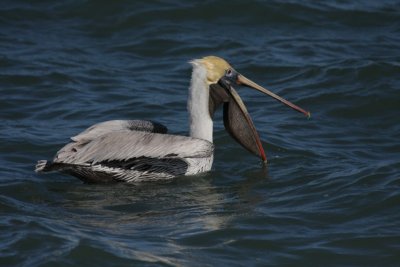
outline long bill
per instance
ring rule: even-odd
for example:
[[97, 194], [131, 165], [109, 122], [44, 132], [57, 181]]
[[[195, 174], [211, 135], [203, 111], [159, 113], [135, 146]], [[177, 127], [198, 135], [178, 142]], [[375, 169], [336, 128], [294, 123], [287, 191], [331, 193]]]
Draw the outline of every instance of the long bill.
[[250, 87], [270, 96], [279, 101], [285, 104], [295, 110], [301, 113], [302, 113], [309, 118], [311, 116], [310, 112], [305, 110], [294, 104], [286, 100], [272, 92], [266, 89], [252, 81], [240, 74], [238, 74], [237, 79], [237, 83], [240, 84]]

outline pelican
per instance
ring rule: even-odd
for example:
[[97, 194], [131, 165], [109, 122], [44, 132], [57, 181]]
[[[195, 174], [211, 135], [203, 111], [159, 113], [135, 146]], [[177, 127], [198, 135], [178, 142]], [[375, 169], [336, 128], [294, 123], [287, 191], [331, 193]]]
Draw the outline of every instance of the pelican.
[[193, 67], [187, 107], [189, 114], [190, 136], [183, 136], [167, 134], [167, 127], [153, 121], [135, 120], [113, 120], [96, 124], [75, 136], [71, 137], [72, 141], [59, 150], [56, 154], [52, 162], [44, 160], [38, 161], [35, 172], [43, 172], [58, 171], [75, 176], [85, 182], [110, 182], [114, 181], [135, 182], [165, 179], [169, 179], [177, 176], [192, 175], [210, 171], [213, 161], [213, 117], [215, 110], [223, 104], [223, 115], [224, 125], [228, 133], [242, 146], [266, 163], [267, 158], [258, 133], [244, 104], [233, 85], [242, 85], [262, 92], [309, 117], [310, 113], [255, 83], [239, 73], [224, 59], [214, 56], [209, 56], [189, 62]]

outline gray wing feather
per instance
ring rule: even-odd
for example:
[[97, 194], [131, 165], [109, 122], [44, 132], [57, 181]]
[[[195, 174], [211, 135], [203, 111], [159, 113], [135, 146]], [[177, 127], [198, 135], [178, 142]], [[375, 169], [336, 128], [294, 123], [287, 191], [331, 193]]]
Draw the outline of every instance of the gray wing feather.
[[129, 159], [141, 157], [156, 158], [197, 158], [210, 157], [213, 152], [213, 144], [205, 140], [190, 137], [137, 131], [121, 130], [123, 131], [115, 131], [104, 134], [88, 142], [82, 140], [68, 144], [57, 153], [54, 162], [60, 162], [78, 164], [90, 163], [94, 164], [98, 162], [111, 161], [125, 161]]
[[194, 162], [197, 166], [212, 161], [213, 144], [205, 140], [189, 137], [165, 134], [167, 130], [165, 126], [149, 121], [108, 121], [94, 125], [76, 136], [72, 137], [72, 141], [59, 150], [52, 162], [39, 161], [36, 167], [36, 172], [59, 171], [73, 175], [86, 182], [103, 182], [122, 181], [131, 182], [170, 178], [187, 173]]
[[123, 131], [127, 130], [130, 131], [140, 131], [156, 133], [167, 133], [167, 128], [163, 125], [152, 121], [140, 120], [111, 120], [109, 121], [102, 122], [93, 125], [84, 131], [75, 136], [71, 137], [72, 140], [76, 142], [87, 142], [105, 134], [112, 132]]

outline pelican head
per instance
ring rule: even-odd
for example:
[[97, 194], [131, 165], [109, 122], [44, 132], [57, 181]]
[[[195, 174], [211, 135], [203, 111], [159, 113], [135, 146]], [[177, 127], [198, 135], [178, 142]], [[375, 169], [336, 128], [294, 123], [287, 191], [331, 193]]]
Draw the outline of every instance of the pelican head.
[[201, 64], [206, 71], [206, 80], [209, 90], [209, 112], [212, 117], [216, 109], [223, 103], [224, 121], [225, 127], [229, 134], [245, 148], [262, 159], [263, 163], [267, 161], [266, 156], [257, 131], [247, 110], [245, 105], [232, 85], [242, 85], [259, 91], [279, 101], [293, 109], [310, 117], [310, 113], [252, 81], [236, 71], [229, 63], [220, 57], [212, 56], [208, 56], [201, 59], [198, 59], [191, 62], [194, 65]]

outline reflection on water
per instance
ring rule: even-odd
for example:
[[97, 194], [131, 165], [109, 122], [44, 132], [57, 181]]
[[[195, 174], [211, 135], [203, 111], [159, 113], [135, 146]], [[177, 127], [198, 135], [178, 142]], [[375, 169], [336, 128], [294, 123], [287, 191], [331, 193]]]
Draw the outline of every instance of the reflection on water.
[[[211, 174], [189, 177], [184, 177], [165, 182], [134, 184], [116, 184], [112, 186], [100, 185], [79, 185], [70, 189], [64, 196], [64, 200], [56, 204], [62, 206], [66, 211], [71, 213], [71, 220], [83, 225], [89, 225], [119, 232], [124, 229], [154, 227], [160, 223], [167, 227], [166, 222], [170, 223], [171, 228], [181, 225], [181, 231], [189, 233], [220, 229], [234, 217], [236, 212], [251, 212], [251, 205], [257, 197], [249, 193], [255, 184], [268, 181], [260, 176], [254, 176], [260, 173], [265, 174], [265, 171], [255, 171], [251, 173], [247, 173], [248, 177], [243, 181], [222, 189], [212, 184]], [[87, 211], [91, 213], [82, 214]]]
[[[46, 241], [47, 246], [52, 246], [52, 252], [48, 251], [31, 263], [47, 261], [49, 256], [69, 254], [72, 258], [79, 258], [83, 257], [81, 250], [93, 254], [97, 250], [110, 252], [110, 257], [120, 257], [130, 259], [138, 259], [145, 262], [160, 262], [168, 264], [183, 264], [185, 260], [176, 260], [180, 253], [184, 253], [188, 246], [193, 247], [204, 246], [206, 234], [207, 240], [215, 238], [208, 233], [216, 233], [215, 245], [222, 244], [229, 241], [220, 237], [237, 219], [255, 212], [255, 207], [265, 198], [252, 190], [257, 186], [269, 182], [262, 175], [255, 177], [264, 171], [248, 172], [245, 180], [225, 187], [220, 187], [213, 184], [212, 173], [201, 176], [185, 177], [166, 182], [135, 184], [116, 184], [111, 186], [99, 185], [71, 184], [54, 182], [49, 185], [49, 194], [57, 195], [58, 200], [50, 204], [43, 200], [37, 200], [36, 205], [42, 201], [48, 213], [42, 218], [32, 221], [25, 218], [24, 221], [14, 220], [7, 223], [8, 225], [22, 224], [23, 228], [28, 227], [39, 236], [29, 236], [23, 235], [16, 239], [10, 240], [9, 246], [21, 249], [21, 242], [27, 238], [32, 243], [45, 233], [52, 237]], [[33, 214], [41, 212], [31, 207], [26, 210]], [[56, 244], [51, 245], [53, 240]]]

